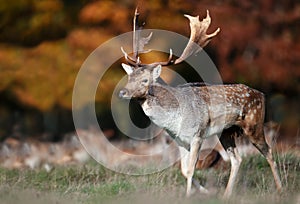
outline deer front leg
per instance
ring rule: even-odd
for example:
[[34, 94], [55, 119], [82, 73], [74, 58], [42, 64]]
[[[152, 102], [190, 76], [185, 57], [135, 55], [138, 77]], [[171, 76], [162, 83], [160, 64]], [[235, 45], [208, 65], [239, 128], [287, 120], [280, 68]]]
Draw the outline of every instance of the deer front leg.
[[[180, 155], [187, 155], [183, 158], [181, 158], [181, 170], [184, 177], [186, 178], [188, 177], [187, 174], [189, 155], [188, 157], [189, 152], [185, 149], [186, 148], [180, 147], [183, 149], [179, 151], [185, 153]], [[208, 190], [201, 185], [200, 184], [196, 179], [192, 178], [192, 184], [198, 189], [200, 193], [208, 194], [209, 192]], [[190, 192], [189, 194], [191, 194]]]
[[181, 161], [181, 168], [182, 174], [186, 177], [187, 181], [187, 185], [186, 196], [188, 197], [191, 195], [192, 191], [192, 183], [194, 183], [199, 190], [205, 192], [207, 192], [208, 191], [197, 182], [198, 181], [193, 180], [193, 178], [195, 167], [198, 158], [199, 148], [200, 150], [201, 138], [199, 137], [194, 137], [192, 140], [190, 147], [190, 151], [186, 150], [184, 147], [180, 147]]

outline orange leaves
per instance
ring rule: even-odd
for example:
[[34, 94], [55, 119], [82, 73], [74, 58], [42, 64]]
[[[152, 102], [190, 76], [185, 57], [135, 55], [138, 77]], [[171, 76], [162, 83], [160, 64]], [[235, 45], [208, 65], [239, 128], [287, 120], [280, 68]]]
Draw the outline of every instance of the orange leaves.
[[131, 16], [129, 16], [129, 9], [126, 8], [119, 4], [119, 3], [111, 1], [96, 1], [89, 4], [82, 9], [79, 14], [79, 20], [81, 23], [88, 24], [111, 24], [111, 29], [114, 29], [114, 27], [117, 29], [124, 28], [121, 30], [125, 31], [132, 26], [128, 23], [131, 22]]

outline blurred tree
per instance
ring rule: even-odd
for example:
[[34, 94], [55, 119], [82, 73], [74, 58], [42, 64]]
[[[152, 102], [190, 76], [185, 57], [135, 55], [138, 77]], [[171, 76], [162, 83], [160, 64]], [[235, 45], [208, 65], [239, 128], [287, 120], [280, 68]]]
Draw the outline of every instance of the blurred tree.
[[37, 1], [31, 0], [18, 0], [10, 1], [0, 0], [0, 41], [5, 42], [24, 45], [28, 45], [32, 46], [37, 44], [45, 40], [56, 39], [64, 37], [66, 35], [67, 27], [63, 10], [63, 3], [59, 0], [41, 0]]
[[[11, 134], [14, 124], [21, 124], [20, 131], [28, 130], [28, 134], [36, 134], [30, 128], [36, 128], [40, 123], [33, 121], [41, 119], [43, 126], [35, 132], [47, 131], [56, 134], [72, 129], [71, 107], [72, 89], [77, 72], [84, 61], [93, 50], [107, 40], [132, 29], [132, 18], [136, 2], [127, 0], [112, 1], [108, 0], [16, 0], [10, 1], [0, 0], [0, 95], [1, 99], [0, 116], [0, 137]], [[272, 111], [279, 111], [268, 116], [279, 121], [289, 121], [289, 129], [295, 129], [300, 120], [299, 94], [300, 88], [300, 1], [268, 0], [263, 1], [237, 0], [222, 1], [218, 0], [150, 0], [140, 2], [140, 20], [146, 22], [145, 28], [162, 29], [170, 30], [188, 36], [189, 32], [188, 21], [183, 16], [184, 12], [203, 18], [208, 8], [213, 19], [211, 29], [220, 27], [221, 31], [216, 39], [211, 42], [207, 50], [219, 69], [225, 83], [245, 83], [266, 93], [268, 98], [280, 95], [283, 103], [271, 103]], [[110, 104], [110, 98], [115, 85], [124, 74], [116, 63], [110, 70], [98, 86], [106, 92], [96, 96], [97, 110], [100, 116], [110, 118], [106, 114]], [[185, 77], [189, 80], [197, 80], [188, 76], [194, 76], [193, 72], [188, 72], [178, 65], [179, 72], [185, 73]], [[156, 60], [147, 55], [149, 60]], [[288, 116], [292, 120], [285, 120]], [[282, 114], [285, 111], [291, 114]]]

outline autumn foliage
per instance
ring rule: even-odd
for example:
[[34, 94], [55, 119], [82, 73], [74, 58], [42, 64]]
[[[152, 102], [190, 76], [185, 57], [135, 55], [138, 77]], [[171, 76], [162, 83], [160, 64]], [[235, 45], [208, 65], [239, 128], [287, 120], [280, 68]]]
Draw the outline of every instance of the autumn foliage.
[[[8, 136], [12, 131], [13, 124], [17, 123], [19, 119], [12, 116], [16, 109], [21, 115], [33, 112], [43, 116], [37, 117], [43, 120], [44, 115], [58, 110], [71, 111], [71, 102], [73, 85], [78, 71], [83, 62], [91, 52], [105, 41], [122, 33], [131, 31], [132, 16], [136, 5], [134, 1], [111, 1], [79, 0], [75, 1], [59, 0], [15, 0], [0, 3], [0, 94], [1, 98], [0, 111], [2, 115], [0, 127], [6, 131], [0, 131], [0, 138]], [[183, 13], [204, 17], [206, 9], [210, 10], [212, 20], [211, 30], [220, 27], [221, 31], [217, 38], [213, 40], [206, 50], [219, 69], [224, 82], [229, 83], [244, 83], [267, 93], [267, 98], [274, 102], [272, 108], [276, 109], [274, 118], [281, 122], [286, 119], [285, 114], [289, 114], [289, 108], [293, 106], [292, 119], [288, 120], [294, 129], [299, 125], [299, 115], [300, 109], [298, 104], [300, 88], [300, 6], [299, 1], [269, 0], [262, 1], [238, 0], [221, 1], [217, 0], [189, 1], [179, 0], [168, 1], [160, 0], [140, 1], [141, 18], [146, 22], [145, 28], [149, 28], [170, 30], [188, 36], [189, 28]], [[124, 73], [117, 67], [112, 69], [111, 75], [116, 76], [106, 81], [103, 86], [112, 91], [115, 84]], [[97, 97], [97, 101], [104, 106], [109, 102], [107, 98], [111, 93]], [[22, 122], [23, 126], [34, 123], [29, 118], [29, 122]], [[278, 103], [277, 96], [285, 102]], [[7, 128], [8, 119], [11, 125]], [[40, 131], [48, 131], [42, 127]], [[274, 119], [271, 113], [270, 119]]]

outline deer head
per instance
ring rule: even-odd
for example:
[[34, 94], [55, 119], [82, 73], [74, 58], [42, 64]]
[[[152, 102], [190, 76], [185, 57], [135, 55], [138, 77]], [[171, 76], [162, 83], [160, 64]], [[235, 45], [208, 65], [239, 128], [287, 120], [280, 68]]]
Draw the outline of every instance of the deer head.
[[145, 66], [139, 67], [135, 69], [135, 68], [129, 65], [123, 63], [122, 66], [123, 68], [126, 72], [128, 76], [128, 82], [124, 88], [119, 92], [119, 97], [122, 98], [144, 98], [148, 92], [149, 86], [157, 83], [158, 80], [160, 76], [161, 70], [161, 65]]
[[[143, 98], [147, 95], [149, 87], [157, 82], [162, 80], [160, 79], [161, 67], [174, 64], [178, 64], [180, 63], [193, 54], [195, 54], [200, 51], [203, 47], [207, 45], [212, 38], [217, 35], [220, 30], [219, 28], [211, 34], [206, 34], [208, 28], [211, 22], [211, 19], [207, 10], [207, 16], [201, 21], [199, 21], [199, 16], [193, 17], [188, 15], [184, 15], [190, 20], [190, 25], [191, 33], [189, 41], [186, 47], [180, 57], [174, 61], [172, 53], [172, 49], [171, 48], [168, 60], [164, 62], [155, 62], [151, 64], [142, 64], [139, 57], [139, 53], [144, 53], [149, 52], [149, 50], [145, 51], [144, 47], [149, 41], [151, 39], [152, 33], [146, 38], [140, 37], [140, 31], [142, 28], [138, 26], [138, 20], [139, 14], [136, 8], [133, 23], [134, 24], [133, 31], [133, 56], [129, 56], [122, 47], [121, 49], [128, 64], [122, 64], [123, 69], [125, 70], [128, 76], [128, 82], [124, 89], [119, 92], [119, 98]], [[199, 45], [200, 46], [195, 46], [195, 43]]]

